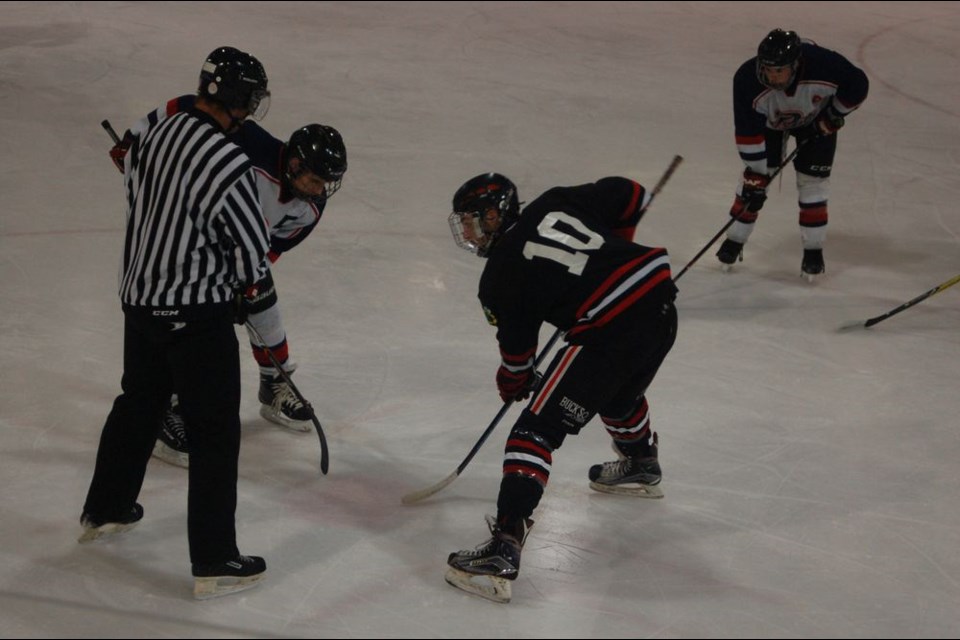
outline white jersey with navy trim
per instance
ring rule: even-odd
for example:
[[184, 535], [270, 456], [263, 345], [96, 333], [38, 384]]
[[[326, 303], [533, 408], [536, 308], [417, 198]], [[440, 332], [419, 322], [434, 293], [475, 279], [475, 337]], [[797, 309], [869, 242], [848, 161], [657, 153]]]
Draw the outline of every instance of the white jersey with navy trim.
[[743, 63], [734, 75], [733, 92], [735, 135], [739, 154], [745, 165], [757, 173], [766, 173], [768, 164], [765, 137], [766, 130], [789, 131], [801, 128], [814, 121], [828, 103], [842, 116], [847, 116], [859, 107], [868, 95], [869, 82], [864, 72], [839, 53], [805, 41], [797, 72], [791, 86], [784, 90], [774, 90], [764, 86], [757, 77], [755, 57]]

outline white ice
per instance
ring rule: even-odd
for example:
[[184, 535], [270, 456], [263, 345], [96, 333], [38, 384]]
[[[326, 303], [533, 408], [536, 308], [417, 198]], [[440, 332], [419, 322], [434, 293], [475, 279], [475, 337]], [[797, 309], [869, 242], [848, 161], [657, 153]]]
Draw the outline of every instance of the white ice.
[[[0, 506], [0, 637], [80, 637], [955, 637], [960, 635], [960, 301], [958, 285], [866, 331], [837, 333], [840, 324], [884, 313], [960, 272], [960, 4], [931, 2], [160, 3], [6, 2], [0, 6], [0, 302]], [[872, 93], [842, 131], [835, 165], [825, 278], [811, 286], [798, 277], [801, 253], [793, 170], [775, 185], [739, 269], [724, 275], [710, 250], [681, 280], [679, 340], [648, 394], [660, 441], [665, 500], [647, 501], [596, 494], [587, 488], [586, 468], [611, 456], [599, 421], [559, 449], [510, 605], [493, 605], [443, 583], [446, 554], [486, 540], [483, 515], [494, 511], [503, 444], [516, 407], [457, 481], [418, 507], [401, 506], [399, 496], [439, 481], [456, 468], [500, 407], [493, 379], [499, 353], [475, 297], [482, 262], [453, 245], [446, 222], [451, 194], [463, 180], [492, 169], [513, 177], [527, 201], [552, 186], [623, 174], [652, 186], [676, 153], [686, 158], [641, 225], [638, 240], [670, 249], [676, 274], [725, 222], [740, 166], [733, 141], [731, 75], [769, 30], [780, 25], [843, 53], [869, 73]], [[313, 236], [274, 268], [302, 391], [313, 401], [331, 444], [330, 474], [318, 474], [316, 437], [269, 426], [258, 415], [256, 368], [244, 345], [243, 441], [237, 518], [240, 550], [267, 557], [269, 577], [256, 591], [204, 603], [192, 601], [186, 538], [185, 472], [152, 460], [140, 500], [147, 513], [139, 528], [113, 543], [79, 546], [78, 517], [93, 467], [100, 429], [120, 385], [122, 320], [115, 289], [124, 217], [123, 195], [101, 119], [121, 129], [170, 97], [193, 91], [204, 55], [220, 44], [239, 46], [264, 61], [274, 98], [265, 125], [280, 138], [314, 120], [337, 126], [349, 145], [350, 172]]]

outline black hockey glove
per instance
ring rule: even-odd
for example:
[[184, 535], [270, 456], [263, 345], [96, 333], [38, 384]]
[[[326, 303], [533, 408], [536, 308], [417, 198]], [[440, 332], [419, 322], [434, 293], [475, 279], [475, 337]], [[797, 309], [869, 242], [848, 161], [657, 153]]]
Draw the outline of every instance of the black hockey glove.
[[232, 307], [233, 313], [234, 323], [238, 325], [244, 325], [249, 317], [249, 302], [244, 292], [236, 291], [233, 297]]
[[245, 324], [251, 315], [264, 310], [258, 307], [258, 303], [264, 293], [265, 288], [269, 287], [271, 293], [273, 290], [273, 281], [269, 270], [266, 276], [255, 284], [250, 286], [244, 291], [236, 291], [233, 300], [234, 322], [239, 325]]
[[121, 141], [117, 143], [114, 147], [110, 149], [109, 154], [112, 161], [121, 173], [122, 175], [124, 172], [124, 160], [127, 153], [134, 140], [134, 137], [129, 129], [125, 132]]
[[539, 384], [540, 376], [532, 366], [520, 371], [512, 371], [501, 365], [497, 373], [496, 379], [500, 397], [505, 402], [525, 400]]
[[743, 181], [740, 198], [743, 202], [746, 209], [755, 213], [761, 210], [767, 198], [766, 191], [770, 178], [766, 175], [757, 173], [748, 168], [744, 170]]

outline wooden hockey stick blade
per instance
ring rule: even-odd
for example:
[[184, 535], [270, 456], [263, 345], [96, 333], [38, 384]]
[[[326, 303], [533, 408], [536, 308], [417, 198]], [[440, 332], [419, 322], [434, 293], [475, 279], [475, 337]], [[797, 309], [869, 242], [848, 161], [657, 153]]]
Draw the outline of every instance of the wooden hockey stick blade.
[[426, 488], [406, 494], [401, 499], [401, 503], [407, 505], [414, 504], [423, 500], [439, 492], [452, 483], [459, 476], [459, 470], [456, 470], [438, 483]]

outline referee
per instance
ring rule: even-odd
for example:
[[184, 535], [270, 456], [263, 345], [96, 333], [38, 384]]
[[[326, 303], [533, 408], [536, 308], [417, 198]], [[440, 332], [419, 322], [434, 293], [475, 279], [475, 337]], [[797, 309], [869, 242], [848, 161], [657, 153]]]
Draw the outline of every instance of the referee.
[[81, 516], [81, 543], [131, 528], [144, 516], [137, 501], [156, 436], [156, 426], [171, 394], [178, 393], [191, 445], [188, 503], [188, 536], [196, 598], [219, 596], [255, 585], [267, 569], [263, 558], [240, 555], [236, 542], [235, 519], [240, 431], [240, 366], [234, 323], [234, 293], [244, 290], [265, 275], [268, 238], [250, 159], [223, 135], [237, 128], [247, 117], [262, 118], [269, 101], [266, 73], [256, 57], [224, 46], [211, 53], [202, 68], [195, 108], [161, 121], [136, 136], [128, 135], [110, 154], [122, 157], [128, 209], [118, 288], [125, 318], [122, 389], [103, 427], [94, 473]]

